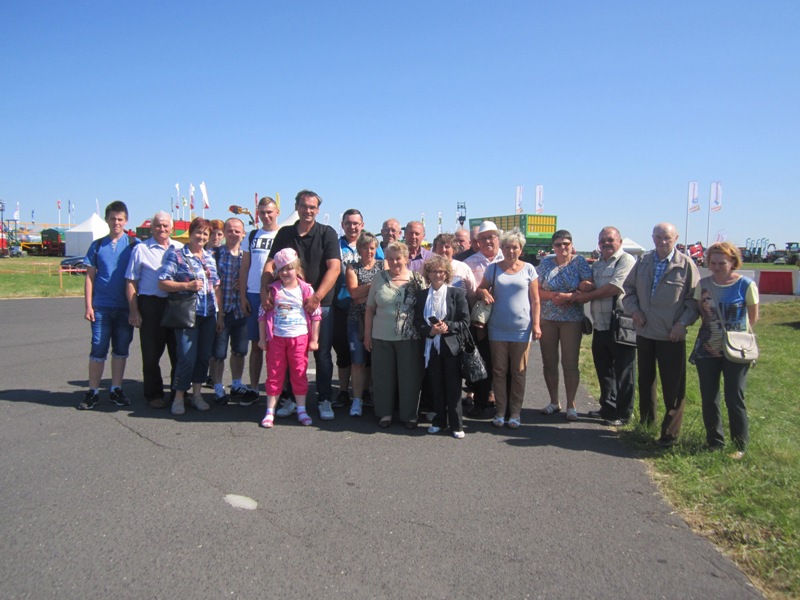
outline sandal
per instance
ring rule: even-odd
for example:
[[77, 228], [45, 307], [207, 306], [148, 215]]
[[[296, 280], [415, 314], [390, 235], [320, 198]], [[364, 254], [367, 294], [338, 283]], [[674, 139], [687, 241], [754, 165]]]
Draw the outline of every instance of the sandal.
[[568, 408], [566, 412], [566, 419], [569, 421], [577, 421], [578, 419], [578, 414], [575, 408]]
[[391, 424], [392, 420], [390, 416], [385, 416], [387, 417], [383, 417], [379, 420], [378, 425], [381, 428], [388, 428]]
[[494, 427], [501, 428], [505, 425], [505, 418], [501, 416], [497, 416], [492, 419], [492, 424]]
[[554, 404], [549, 404], [541, 410], [541, 414], [546, 415], [550, 415], [561, 412], [561, 408], [560, 405]]
[[299, 423], [304, 426], [308, 426], [312, 425], [312, 420], [305, 410], [301, 411], [298, 411], [298, 414], [297, 418]]
[[274, 424], [274, 413], [267, 413], [261, 422], [261, 427], [266, 428], [272, 428]]
[[521, 422], [520, 418], [510, 418], [508, 422], [508, 427], [512, 429], [517, 429], [521, 426]]

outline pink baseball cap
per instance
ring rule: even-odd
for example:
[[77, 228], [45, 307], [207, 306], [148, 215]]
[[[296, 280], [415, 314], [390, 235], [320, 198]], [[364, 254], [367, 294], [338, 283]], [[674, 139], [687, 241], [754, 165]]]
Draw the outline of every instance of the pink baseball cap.
[[286, 266], [297, 260], [298, 256], [295, 250], [291, 248], [285, 248], [278, 252], [277, 252], [273, 259], [276, 273]]

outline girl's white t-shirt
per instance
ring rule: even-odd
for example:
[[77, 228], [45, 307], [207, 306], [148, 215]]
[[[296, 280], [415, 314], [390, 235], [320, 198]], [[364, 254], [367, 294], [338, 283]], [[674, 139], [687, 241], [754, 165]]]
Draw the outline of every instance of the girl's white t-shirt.
[[281, 286], [275, 295], [274, 308], [273, 335], [278, 337], [293, 338], [308, 334], [308, 327], [303, 306], [302, 291], [299, 285], [291, 290]]

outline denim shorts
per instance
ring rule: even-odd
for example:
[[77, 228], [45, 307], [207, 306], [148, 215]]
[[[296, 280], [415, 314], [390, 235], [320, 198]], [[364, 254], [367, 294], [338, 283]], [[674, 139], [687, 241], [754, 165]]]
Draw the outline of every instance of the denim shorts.
[[248, 321], [247, 317], [235, 319], [233, 313], [226, 313], [224, 317], [224, 327], [222, 331], [216, 333], [212, 354], [213, 358], [219, 360], [223, 360], [227, 358], [227, 350], [229, 339], [232, 354], [246, 355], [248, 350], [248, 338], [247, 333]]
[[260, 294], [247, 292], [246, 295], [251, 308], [251, 313], [249, 317], [247, 317], [247, 337], [250, 341], [257, 342], [259, 341], [259, 332], [258, 315], [261, 304], [261, 299]]
[[127, 358], [129, 354], [129, 347], [133, 338], [133, 328], [129, 322], [129, 308], [98, 308], [94, 310], [95, 321], [91, 323], [92, 338], [91, 342], [90, 361], [103, 362], [107, 359], [110, 344], [113, 358]]

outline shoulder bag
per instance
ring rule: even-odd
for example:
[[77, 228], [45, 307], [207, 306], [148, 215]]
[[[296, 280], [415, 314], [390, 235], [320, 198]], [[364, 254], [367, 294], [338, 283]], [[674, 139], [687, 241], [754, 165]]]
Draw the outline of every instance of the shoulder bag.
[[[196, 312], [197, 292], [169, 292], [167, 305], [161, 320], [161, 326], [172, 329], [193, 328], [196, 322]], [[193, 268], [187, 262], [191, 275], [190, 280], [196, 279]], [[181, 263], [181, 252], [179, 249], [176, 253], [178, 257], [178, 262]]]
[[[491, 315], [493, 304], [488, 304], [482, 300], [478, 300], [472, 308], [470, 316], [472, 325], [477, 329], [482, 329], [487, 327], [489, 319]], [[490, 263], [487, 269], [493, 265], [495, 265], [492, 279], [492, 284], [490, 287], [491, 292], [493, 292], [497, 273], [496, 263]]]
[[625, 316], [623, 310], [618, 307], [618, 296], [614, 296], [614, 307], [611, 314], [611, 329], [613, 336], [615, 342], [624, 345], [637, 346], [635, 325], [632, 317]]
[[476, 344], [468, 328], [464, 328], [461, 336], [461, 351], [460, 356], [461, 374], [463, 379], [470, 383], [475, 383], [489, 378], [485, 363], [480, 355]]

